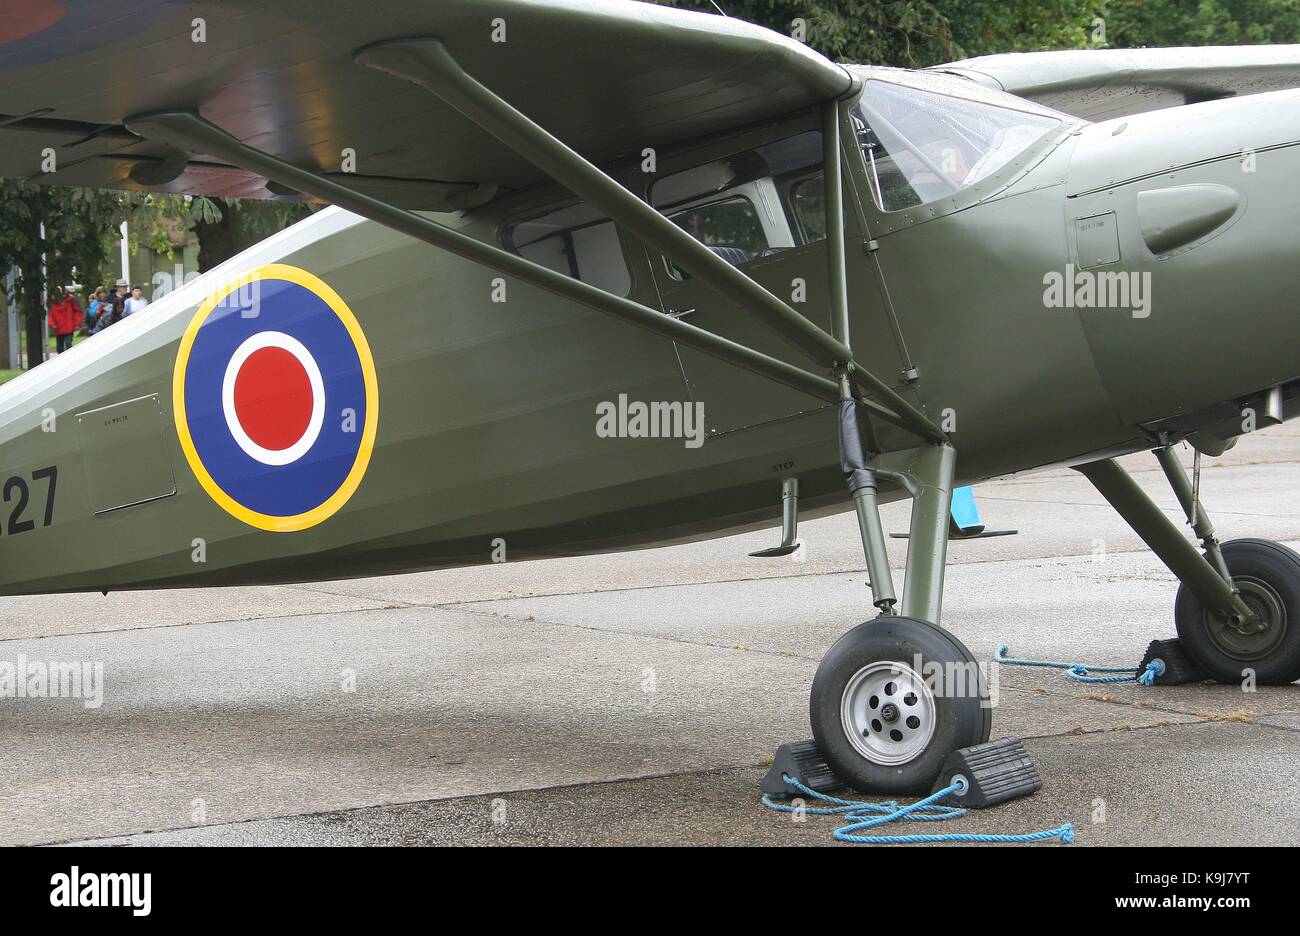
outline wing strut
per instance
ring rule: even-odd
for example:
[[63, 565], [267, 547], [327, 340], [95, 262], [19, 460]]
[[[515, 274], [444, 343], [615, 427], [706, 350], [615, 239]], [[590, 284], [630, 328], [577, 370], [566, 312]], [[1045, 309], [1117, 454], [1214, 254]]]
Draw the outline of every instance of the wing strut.
[[[713, 254], [711, 250], [470, 75], [460, 65], [437, 37], [415, 37], [382, 41], [358, 49], [353, 56], [359, 64], [411, 82], [427, 90], [664, 255], [679, 267], [754, 314], [816, 363], [845, 374], [853, 386], [876, 396], [903, 419], [903, 426], [933, 442], [945, 442], [946, 436], [926, 415], [854, 360], [847, 342], [847, 301], [843, 276], [843, 238], [831, 243], [832, 290], [836, 307], [831, 313], [837, 335], [830, 335], [739, 270]], [[840, 149], [837, 144], [833, 162], [825, 170], [838, 178]], [[838, 143], [838, 110], [828, 109], [823, 116], [833, 118]], [[842, 217], [828, 212], [827, 218]]]

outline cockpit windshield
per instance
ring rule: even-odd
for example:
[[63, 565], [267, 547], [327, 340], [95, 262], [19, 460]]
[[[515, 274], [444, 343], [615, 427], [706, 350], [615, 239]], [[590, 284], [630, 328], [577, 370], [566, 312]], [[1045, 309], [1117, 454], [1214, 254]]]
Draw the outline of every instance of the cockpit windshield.
[[[867, 81], [853, 115], [876, 202], [885, 212], [902, 210], [951, 195], [984, 180], [1060, 124], [1062, 120], [1046, 109], [1022, 110], [978, 100], [874, 79]], [[986, 97], [994, 94], [981, 88], [978, 95]]]

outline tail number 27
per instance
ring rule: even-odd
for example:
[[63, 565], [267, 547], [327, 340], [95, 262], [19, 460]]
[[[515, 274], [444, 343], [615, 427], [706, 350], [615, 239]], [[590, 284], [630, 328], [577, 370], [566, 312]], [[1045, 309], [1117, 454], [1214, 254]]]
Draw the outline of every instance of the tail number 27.
[[[20, 475], [15, 475], [7, 478], [3, 483], [2, 494], [4, 502], [13, 504], [6, 526], [6, 532], [10, 535], [28, 532], [35, 529], [36, 523], [34, 519], [24, 519], [31, 497], [28, 480]], [[33, 470], [30, 477], [33, 482], [46, 481], [43, 522], [41, 526], [46, 527], [52, 525], [58, 472], [56, 465]]]

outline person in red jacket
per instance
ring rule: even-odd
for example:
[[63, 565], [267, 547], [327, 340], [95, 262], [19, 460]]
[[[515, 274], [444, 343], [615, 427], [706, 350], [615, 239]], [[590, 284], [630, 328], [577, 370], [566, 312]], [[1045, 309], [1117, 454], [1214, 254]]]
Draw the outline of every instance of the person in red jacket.
[[60, 353], [72, 347], [75, 332], [81, 323], [83, 315], [79, 306], [71, 292], [64, 292], [61, 299], [51, 304], [47, 321], [56, 338], [56, 352]]

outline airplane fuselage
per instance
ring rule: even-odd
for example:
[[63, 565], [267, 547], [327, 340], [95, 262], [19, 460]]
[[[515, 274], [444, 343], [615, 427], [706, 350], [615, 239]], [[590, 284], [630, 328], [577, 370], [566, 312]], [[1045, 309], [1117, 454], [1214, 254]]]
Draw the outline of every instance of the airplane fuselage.
[[[0, 389], [0, 593], [20, 593], [317, 580], [604, 551], [706, 537], [768, 524], [780, 513], [780, 479], [798, 476], [806, 516], [849, 509], [838, 462], [833, 409], [823, 402], [548, 294], [331, 207], [265, 241]], [[1180, 436], [1220, 418], [1216, 408], [1300, 378], [1289, 269], [1300, 204], [1300, 92], [1281, 92], [1087, 125], [1063, 121], [982, 180], [944, 197], [893, 210], [880, 203], [866, 158], [845, 160], [851, 340], [857, 357], [950, 433], [961, 483], [1141, 449], [1161, 430]], [[802, 366], [811, 366], [743, 310], [715, 296], [624, 233], [595, 250], [590, 218], [564, 228], [565, 193], [538, 189], [497, 198], [485, 207], [436, 220], [586, 274], [578, 261], [596, 257], [613, 291]], [[815, 165], [727, 183], [756, 209], [756, 222], [707, 219], [767, 247], [735, 255], [745, 272], [827, 329], [826, 243], [791, 210]], [[689, 187], [694, 170], [748, 163], [736, 154], [773, 153], [817, 126], [816, 114], [801, 115], [661, 153], [653, 174], [636, 158], [608, 168], [614, 177], [689, 223], [715, 204]], [[321, 386], [302, 398], [301, 425], [279, 447], [273, 404], [280, 366], [260, 384], [220, 356], [265, 350], [262, 333], [288, 334], [325, 373]], [[262, 484], [305, 431], [337, 439], [341, 454], [277, 488]], [[274, 281], [264, 314], [233, 299], [254, 270]], [[879, 425], [883, 449], [916, 444], [904, 430]], [[310, 486], [333, 470], [344, 497], [317, 495]], [[339, 299], [355, 327], [335, 327], [328, 296]], [[224, 423], [242, 448], [216, 445]], [[667, 179], [684, 180], [675, 195], [655, 191]], [[887, 69], [863, 74], [904, 81]]]

